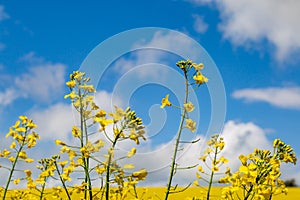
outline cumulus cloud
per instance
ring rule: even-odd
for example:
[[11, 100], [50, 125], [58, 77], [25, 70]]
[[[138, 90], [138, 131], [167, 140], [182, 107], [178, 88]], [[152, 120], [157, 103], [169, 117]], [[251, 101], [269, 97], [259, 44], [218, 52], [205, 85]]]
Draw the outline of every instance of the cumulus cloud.
[[0, 21], [2, 21], [9, 18], [11, 17], [5, 12], [4, 7], [3, 5], [0, 5]]
[[204, 17], [199, 15], [193, 15], [195, 21], [194, 24], [194, 28], [196, 32], [197, 30], [197, 32], [202, 34], [206, 32], [208, 28], [208, 24], [204, 21]]
[[281, 62], [290, 59], [295, 54], [300, 52], [300, 40], [299, 36], [300, 32], [300, 22], [299, 24], [300, 13], [298, 9], [300, 6], [300, 1], [294, 0], [280, 1], [282, 0], [268, 0], [262, 1], [256, 0], [250, 1], [242, 0], [226, 0], [222, 1], [210, 0], [189, 0], [193, 3], [203, 5], [212, 5], [217, 7], [220, 13], [221, 21], [219, 27], [223, 34], [223, 38], [230, 40], [233, 44], [238, 46], [255, 47], [262, 42], [267, 41], [271, 45], [271, 50], [276, 49], [274, 53], [276, 60]]
[[257, 89], [249, 88], [238, 90], [234, 92], [233, 92], [232, 96], [237, 99], [243, 99], [247, 102], [266, 102], [274, 106], [283, 108], [296, 109], [300, 109], [300, 87], [282, 87], [284, 88], [276, 87], [271, 87], [267, 88], [261, 88]]
[[[164, 50], [172, 49], [183, 52], [189, 53], [191, 58], [196, 56], [195, 52], [190, 39], [183, 37], [176, 33], [172, 32], [164, 33], [157, 31], [151, 40], [146, 42], [144, 40], [132, 45], [143, 50], [136, 51], [132, 54], [130, 54], [128, 58], [121, 58], [114, 64], [113, 68], [122, 74], [135, 67], [141, 65], [151, 63], [167, 64], [171, 54], [167, 54]], [[146, 76], [148, 77], [159, 78], [163, 77], [162, 71], [158, 70], [154, 70], [150, 68], [143, 68], [143, 70], [139, 70], [138, 77], [142, 78]], [[160, 47], [160, 49], [151, 49], [154, 47]]]
[[[258, 147], [262, 149], [271, 149], [273, 143], [267, 139], [267, 131], [264, 129], [251, 122], [244, 123], [230, 120], [225, 125], [222, 134], [226, 143], [223, 154], [229, 161], [228, 166], [230, 166], [233, 171], [237, 169], [240, 164], [238, 157], [241, 154], [248, 154]], [[149, 147], [138, 149], [138, 152], [136, 156], [132, 158], [132, 161], [137, 168], [147, 167], [145, 168], [149, 170], [149, 179], [142, 183], [142, 184], [154, 186], [160, 186], [165, 185], [168, 177], [169, 168], [171, 161], [171, 157], [173, 149], [173, 142], [168, 144], [163, 144], [154, 148], [149, 148]], [[192, 145], [184, 145], [186, 151], [181, 151], [177, 163], [181, 167], [192, 166], [196, 164], [202, 164], [198, 159], [206, 147], [206, 142], [208, 138], [203, 137], [205, 136], [200, 136], [200, 142]], [[175, 182], [184, 185], [188, 184], [196, 179], [195, 174], [197, 170], [196, 168], [188, 170], [179, 170], [176, 174]], [[142, 158], [143, 162], [139, 162]]]
[[224, 129], [222, 133], [222, 137], [223, 137], [226, 144], [223, 155], [229, 159], [231, 167], [236, 169], [240, 163], [237, 157], [241, 154], [245, 155], [251, 153], [255, 148], [266, 149], [271, 150], [272, 142], [268, 140], [267, 135], [268, 132], [264, 129], [258, 126], [252, 122], [242, 123], [244, 122], [237, 122], [230, 120], [225, 124]]
[[28, 71], [16, 76], [9, 75], [11, 82], [10, 86], [3, 91], [0, 91], [0, 105], [7, 105], [11, 104], [15, 100], [19, 98], [31, 99], [35, 102], [44, 103], [50, 103], [54, 100], [63, 95], [64, 90], [65, 74], [66, 66], [60, 63], [42, 62], [38, 62], [36, 61], [38, 58], [31, 57], [32, 61], [31, 65], [28, 69]]
[[53, 140], [58, 139], [66, 141], [68, 139], [68, 135], [70, 132], [72, 125], [74, 125], [74, 120], [71, 105], [69, 104], [58, 103], [47, 108], [42, 110], [32, 110], [29, 115], [34, 121], [38, 126], [37, 131], [40, 135], [42, 140]]

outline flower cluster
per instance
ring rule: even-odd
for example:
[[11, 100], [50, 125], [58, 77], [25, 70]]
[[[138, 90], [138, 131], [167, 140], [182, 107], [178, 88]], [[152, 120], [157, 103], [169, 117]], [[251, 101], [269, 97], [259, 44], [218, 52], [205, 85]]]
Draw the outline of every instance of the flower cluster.
[[[208, 183], [208, 188], [206, 196], [208, 200], [210, 196], [211, 187], [213, 183], [214, 175], [218, 172], [220, 171], [220, 167], [224, 164], [228, 163], [228, 161], [224, 156], [220, 156], [221, 153], [225, 146], [225, 143], [223, 138], [218, 135], [213, 135], [208, 141], [207, 143], [208, 147], [207, 147], [202, 155], [199, 159], [200, 160], [205, 164], [206, 169], [200, 165], [198, 167], [198, 171], [196, 174], [197, 179], [201, 180], [203, 180]], [[199, 186], [200, 186], [199, 181], [197, 180], [195, 182], [194, 180], [194, 185]], [[226, 173], [231, 170], [227, 166], [227, 169], [225, 173]]]
[[[16, 169], [18, 162], [33, 163], [35, 161], [31, 158], [29, 158], [26, 151], [31, 148], [35, 147], [37, 140], [41, 138], [34, 130], [37, 126], [32, 119], [29, 119], [25, 116], [20, 116], [18, 121], [16, 121], [14, 125], [9, 128], [9, 132], [6, 134], [6, 138], [11, 137], [12, 141], [11, 145], [9, 146], [9, 150], [5, 148], [0, 153], [0, 157], [8, 159], [12, 166], [0, 166], [9, 170], [10, 172], [3, 195], [3, 199], [5, 199], [10, 185], [11, 181], [15, 184], [19, 184], [21, 180], [27, 180], [28, 187], [33, 187], [34, 183], [31, 177], [32, 172], [27, 169], [24, 170]], [[15, 170], [22, 171], [25, 173], [26, 178], [14, 178], [13, 174]], [[16, 198], [26, 196], [28, 195], [28, 192], [19, 192], [14, 194]]]
[[280, 167], [282, 162], [296, 164], [296, 158], [295, 153], [291, 147], [280, 140], [276, 139], [273, 143], [273, 152], [267, 150], [263, 150], [255, 149], [254, 152], [246, 156], [241, 154], [239, 157], [241, 164], [238, 171], [234, 173], [228, 171], [226, 176], [220, 179], [220, 183], [230, 184], [230, 186], [224, 188], [222, 194], [222, 199], [240, 199], [241, 193], [243, 199], [271, 199], [273, 195], [281, 194], [282, 193], [287, 194], [287, 189], [285, 186], [284, 181], [280, 179], [281, 174]]
[[[92, 189], [92, 180], [90, 176], [92, 170], [97, 172], [100, 180], [105, 180], [104, 185], [100, 185], [100, 188], [103, 188], [102, 194], [105, 193], [106, 199], [111, 199], [115, 195], [124, 196], [137, 184], [139, 180], [144, 180], [147, 174], [142, 170], [145, 173], [134, 172], [128, 176], [124, 171], [135, 168], [131, 163], [124, 166], [119, 165], [117, 161], [134, 156], [136, 152], [136, 148], [132, 148], [126, 155], [116, 158], [116, 146], [119, 141], [129, 140], [133, 141], [138, 145], [141, 139], [146, 139], [144, 135], [145, 134], [144, 127], [141, 119], [137, 117], [135, 112], [128, 107], [124, 110], [116, 106], [114, 112], [108, 113], [104, 110], [99, 108], [94, 101], [94, 93], [96, 92], [93, 86], [89, 84], [90, 79], [86, 77], [85, 73], [76, 71], [70, 75], [70, 80], [65, 84], [70, 88], [71, 92], [64, 97], [70, 98], [73, 105], [78, 112], [80, 117], [80, 126], [73, 126], [72, 131], [73, 137], [79, 139], [80, 143], [79, 148], [68, 145], [62, 141], [56, 140], [56, 144], [61, 145], [61, 153], [67, 153], [70, 161], [69, 165], [63, 162], [64, 166], [60, 176], [64, 182], [72, 180], [70, 175], [78, 165], [83, 169], [85, 176], [83, 185], [85, 189], [85, 197], [89, 196], [89, 198], [93, 198]], [[87, 129], [95, 125], [99, 125], [98, 133], [102, 134], [99, 139], [93, 142], [89, 138], [90, 134]], [[95, 154], [106, 145], [101, 136], [105, 136], [108, 142], [108, 152], [104, 160], [99, 160]], [[113, 190], [109, 189], [111, 184], [117, 184], [119, 189]], [[96, 161], [96, 165], [91, 167], [90, 160]], [[71, 162], [75, 157], [77, 162]], [[108, 134], [112, 131], [112, 135]]]

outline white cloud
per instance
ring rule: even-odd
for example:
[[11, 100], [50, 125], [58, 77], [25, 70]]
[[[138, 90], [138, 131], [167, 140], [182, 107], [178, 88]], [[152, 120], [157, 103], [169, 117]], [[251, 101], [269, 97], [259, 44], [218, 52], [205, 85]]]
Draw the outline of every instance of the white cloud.
[[66, 141], [68, 140], [68, 136], [72, 127], [73, 124], [74, 126], [74, 119], [72, 111], [71, 104], [67, 104], [59, 103], [54, 105], [53, 105], [46, 109], [42, 110], [32, 110], [29, 115], [34, 121], [38, 126], [37, 131], [40, 135], [42, 140], [50, 140], [55, 141], [53, 140], [58, 139]]
[[[222, 155], [231, 161], [228, 164], [234, 172], [240, 164], [238, 157], [241, 154], [249, 154], [256, 148], [267, 149], [271, 149], [272, 142], [267, 139], [267, 131], [251, 122], [245, 123], [232, 121], [228, 121], [225, 125], [222, 134], [226, 143], [224, 150]], [[150, 173], [148, 179], [142, 184], [154, 186], [161, 186], [166, 184], [169, 173], [169, 168], [171, 161], [172, 152], [174, 148], [172, 144], [163, 144], [154, 148], [149, 147], [138, 149], [137, 155], [131, 159], [132, 161], [137, 168], [141, 168], [145, 167]], [[177, 162], [180, 167], [192, 166], [196, 164], [201, 164], [205, 169], [205, 166], [198, 159], [206, 147], [206, 139], [200, 135], [201, 139], [200, 142], [189, 146], [184, 151], [180, 151], [180, 157]], [[174, 183], [178, 183], [182, 186], [187, 184], [196, 180], [196, 174], [197, 169], [184, 170], [180, 170], [176, 173], [176, 177]], [[143, 160], [143, 162], [139, 161]]]
[[197, 32], [202, 34], [206, 32], [208, 28], [208, 24], [204, 21], [204, 17], [199, 15], [193, 15], [194, 19], [195, 19], [194, 26], [195, 31], [197, 31]]
[[15, 86], [18, 92], [20, 92], [23, 97], [27, 98], [31, 98], [37, 101], [44, 102], [50, 102], [58, 96], [62, 96], [64, 90], [65, 74], [65, 70], [66, 66], [62, 64], [58, 63], [56, 64], [46, 63], [29, 68], [29, 72], [21, 75], [15, 78]]
[[243, 89], [233, 92], [232, 96], [237, 99], [243, 99], [247, 101], [248, 102], [266, 102], [274, 106], [281, 107], [281, 108], [300, 109], [300, 87], [285, 87], [281, 88], [277, 87], [270, 87], [268, 88], [253, 89], [251, 88]]
[[267, 135], [267, 131], [264, 129], [251, 122], [245, 123], [237, 122], [230, 120], [225, 125], [223, 130], [222, 135], [226, 144], [223, 155], [230, 160], [230, 167], [236, 169], [240, 162], [238, 157], [241, 153], [245, 155], [251, 153], [256, 148], [263, 149], [267, 149], [271, 150], [272, 142], [268, 140]]
[[[173, 49], [182, 52], [189, 53], [191, 58], [196, 56], [194, 49], [191, 43], [192, 41], [187, 38], [183, 37], [177, 33], [172, 32], [164, 33], [157, 31], [150, 42], [141, 41], [134, 45], [135, 47], [143, 49], [137, 51], [129, 56], [129, 58], [122, 58], [117, 61], [114, 66], [114, 70], [119, 72], [124, 73], [133, 68], [140, 65], [145, 64], [152, 63], [167, 64], [167, 60], [171, 56], [162, 50]], [[157, 78], [161, 79], [163, 76], [162, 72], [157, 68], [159, 70], [154, 70], [150, 68], [143, 68], [143, 70], [139, 70], [138, 77], [142, 78], [146, 76], [149, 77]], [[150, 49], [153, 47], [160, 47], [160, 49]]]
[[40, 64], [45, 62], [45, 59], [42, 57], [37, 56], [35, 52], [32, 51], [28, 53], [23, 56], [18, 60], [23, 61], [30, 63], [31, 64]]
[[[54, 100], [58, 98], [63, 96], [65, 79], [65, 74], [66, 66], [60, 63], [40, 62], [41, 58], [34, 58], [32, 55], [31, 60], [33, 64], [29, 67], [27, 72], [14, 77], [11, 75], [6, 75], [10, 77], [10, 86], [3, 91], [0, 91], [0, 105], [7, 105], [11, 104], [15, 100], [19, 98], [31, 99], [35, 102], [44, 103], [50, 103]], [[7, 77], [2, 76], [3, 79], [7, 79]]]
[[4, 11], [4, 6], [2, 5], [0, 5], [0, 21], [2, 21], [9, 18], [11, 17]]
[[[67, 142], [71, 137], [70, 133], [73, 125], [78, 124], [77, 117], [78, 119], [77, 112], [72, 108], [71, 104], [57, 103], [45, 109], [34, 109], [29, 112], [29, 116], [33, 119], [38, 126], [37, 131], [41, 135], [41, 139], [46, 140], [52, 140], [59, 139]], [[105, 91], [98, 91], [95, 96], [95, 101], [98, 106], [102, 109], [106, 110], [108, 112], [113, 112], [112, 98], [112, 94]], [[120, 107], [123, 105], [123, 102], [116, 96], [113, 103]]]
[[3, 93], [2, 91], [0, 94], [0, 105], [6, 106], [7, 105], [11, 104], [14, 100], [18, 98], [16, 94], [15, 95], [15, 90], [11, 88], [6, 89]]
[[234, 45], [241, 46], [252, 47], [256, 48], [258, 44], [264, 41], [267, 41], [276, 48], [270, 47], [271, 50], [275, 49], [275, 57], [279, 62], [286, 61], [291, 58], [293, 54], [299, 53], [300, 49], [300, 25], [299, 21], [300, 15], [299, 9], [300, 5], [300, 1], [294, 0], [280, 1], [282, 0], [263, 0], [265, 1], [255, 0], [250, 1], [244, 0], [226, 0], [222, 1], [204, 0], [192, 0], [190, 1], [196, 4], [202, 4], [215, 5], [218, 9], [220, 13], [221, 19], [219, 26], [220, 29], [223, 33], [223, 37], [231, 41]]

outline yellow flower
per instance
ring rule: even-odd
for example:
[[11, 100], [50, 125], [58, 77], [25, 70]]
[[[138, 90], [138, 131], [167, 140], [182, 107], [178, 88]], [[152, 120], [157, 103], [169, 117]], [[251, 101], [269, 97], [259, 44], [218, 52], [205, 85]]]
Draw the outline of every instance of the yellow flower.
[[189, 129], [191, 132], [195, 132], [196, 131], [196, 127], [194, 126], [196, 126], [196, 122], [195, 122], [191, 119], [186, 119], [186, 126], [185, 127]]
[[25, 173], [27, 177], [30, 177], [32, 173], [30, 170], [24, 170], [24, 174]]
[[162, 106], [161, 104], [160, 108], [164, 108], [166, 106], [171, 106], [172, 105], [170, 101], [169, 103], [169, 94], [167, 94], [165, 98], [162, 99]]
[[197, 180], [196, 179], [193, 183], [194, 186], [199, 186], [199, 184]]
[[96, 118], [94, 119], [97, 123], [98, 121], [102, 127], [103, 128], [104, 128], [108, 125], [114, 122], [113, 121], [112, 119], [100, 118]]
[[36, 185], [34, 181], [30, 178], [27, 183], [27, 188], [30, 189], [35, 189], [36, 187]]
[[79, 81], [81, 80], [84, 75], [85, 77], [85, 73], [83, 72], [78, 71], [74, 71], [73, 74], [73, 76], [71, 76]]
[[25, 159], [27, 158], [27, 155], [25, 151], [20, 151], [22, 152], [18, 152], [20, 153], [18, 154], [20, 158]]
[[100, 174], [104, 173], [106, 169], [103, 167], [99, 167], [98, 165], [95, 169], [98, 174]]
[[200, 167], [199, 165], [198, 170], [199, 172], [204, 173], [204, 171], [201, 165]]
[[67, 82], [66, 81], [66, 85], [70, 88], [74, 88], [76, 84], [76, 81], [75, 80], [71, 80]]
[[123, 169], [133, 169], [134, 167], [134, 165], [132, 164], [125, 164], [123, 167]]
[[64, 96], [65, 100], [67, 98], [73, 99], [77, 96], [75, 92], [73, 90], [72, 92]]
[[25, 116], [19, 116], [19, 118], [22, 122], [22, 124], [25, 124], [27, 121], [29, 119]]
[[9, 148], [13, 149], [16, 148], [16, 142], [14, 140], [9, 147]]
[[207, 155], [204, 155], [200, 157], [199, 160], [202, 160], [204, 163], [206, 161]]
[[147, 169], [141, 169], [141, 170], [134, 172], [133, 171], [132, 177], [137, 178], [139, 180], [145, 180], [148, 173], [146, 170]]
[[204, 83], [208, 82], [208, 78], [203, 75], [202, 74], [201, 72], [197, 72], [197, 75], [195, 76], [193, 76], [193, 78], [196, 82], [196, 84], [200, 84], [200, 85]]
[[26, 128], [22, 127], [19, 127], [15, 129], [17, 130], [15, 131], [20, 132], [24, 132], [25, 133], [26, 132]]
[[118, 122], [119, 121], [123, 118], [126, 113], [123, 109], [116, 106], [114, 106], [115, 108], [115, 112], [113, 113], [108, 114], [112, 117], [113, 117], [114, 122]]
[[18, 179], [16, 179], [12, 182], [17, 185], [20, 181], [19, 177]]
[[95, 90], [93, 86], [94, 85], [82, 85], [79, 87], [89, 92], [90, 93], [96, 92], [95, 91]]
[[194, 104], [193, 106], [192, 102], [187, 102], [189, 103], [184, 104], [184, 109], [188, 112], [192, 112], [194, 109]]
[[196, 64], [198, 63], [192, 63], [192, 65], [195, 69], [195, 70], [199, 71], [203, 69], [204, 68], [204, 64], [202, 63]]
[[16, 159], [12, 156], [11, 156], [7, 159], [10, 160], [12, 162], [16, 161], [14, 160]]
[[106, 111], [104, 110], [99, 110], [95, 115], [95, 117], [105, 117], [106, 115]]
[[57, 164], [61, 165], [62, 168], [66, 167], [65, 166], [68, 162], [68, 160], [64, 160], [66, 161], [57, 162]]
[[56, 145], [60, 145], [65, 146], [66, 144], [60, 140], [55, 140]]
[[249, 159], [245, 156], [241, 154], [239, 157], [239, 158], [243, 165], [247, 165], [247, 160]]
[[214, 165], [211, 170], [214, 172], [220, 171], [219, 170], [219, 168], [218, 167]]
[[86, 146], [83, 146], [80, 150], [80, 151], [85, 158], [86, 156], [86, 158], [90, 156], [89, 150], [88, 150]]
[[71, 179], [69, 175], [64, 173], [62, 175], [61, 173], [61, 178], [65, 181], [71, 181]]
[[72, 129], [72, 134], [74, 137], [78, 137], [79, 138], [81, 134], [80, 135], [80, 131], [77, 126], [73, 126]]
[[127, 157], [130, 158], [134, 155], [135, 155], [136, 151], [136, 148], [133, 148], [128, 152]]
[[31, 120], [27, 123], [26, 127], [28, 127], [30, 129], [37, 128], [37, 125], [36, 124], [31, 121], [33, 120]]
[[25, 162], [30, 163], [34, 162], [35, 161], [31, 158], [27, 158], [26, 160], [25, 158]]
[[219, 160], [221, 160], [219, 161], [225, 164], [228, 163], [228, 160], [223, 156], [221, 156]]

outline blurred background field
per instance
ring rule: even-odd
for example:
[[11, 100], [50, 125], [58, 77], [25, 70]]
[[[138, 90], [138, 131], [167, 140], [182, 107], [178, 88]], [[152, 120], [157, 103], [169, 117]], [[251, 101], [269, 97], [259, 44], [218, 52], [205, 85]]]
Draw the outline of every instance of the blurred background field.
[[[159, 200], [164, 199], [165, 189], [164, 187], [151, 187], [143, 188], [141, 187], [136, 189], [139, 197], [139, 199], [144, 200]], [[206, 190], [199, 188], [198, 188], [193, 187], [189, 188], [183, 192], [178, 193], [170, 195], [169, 198], [171, 200], [183, 200], [188, 199], [193, 197], [197, 197], [200, 199], [202, 199], [198, 197]], [[300, 199], [300, 187], [289, 187], [288, 189], [288, 193], [287, 195], [283, 194], [279, 195], [273, 197], [273, 200], [296, 200]], [[221, 193], [221, 187], [213, 187], [212, 190], [211, 194], [212, 194], [210, 199], [212, 200], [216, 200], [220, 199]], [[82, 194], [78, 194], [74, 193], [71, 197], [73, 199], [79, 199], [84, 195]], [[58, 199], [53, 197], [51, 195], [47, 195], [46, 198], [47, 200], [51, 200]], [[60, 197], [59, 199], [67, 199], [67, 198], [64, 192], [62, 192]], [[132, 195], [128, 195], [128, 200], [135, 199], [133, 192]], [[11, 195], [11, 192], [15, 192], [16, 191], [12, 190], [10, 192]], [[10, 195], [9, 195], [8, 199], [10, 199]], [[48, 190], [47, 192], [52, 192]], [[100, 197], [100, 195], [97, 196]], [[27, 190], [22, 190], [25, 191]], [[26, 199], [28, 198], [23, 198]]]

